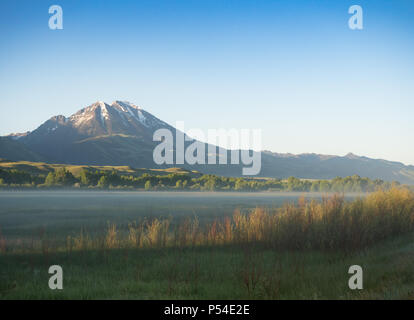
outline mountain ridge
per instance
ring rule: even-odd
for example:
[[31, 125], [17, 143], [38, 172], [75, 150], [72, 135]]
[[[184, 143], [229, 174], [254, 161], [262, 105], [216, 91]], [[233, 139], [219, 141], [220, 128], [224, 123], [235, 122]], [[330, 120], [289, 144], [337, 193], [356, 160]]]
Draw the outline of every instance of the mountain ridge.
[[[16, 133], [6, 136], [0, 137], [0, 158], [5, 158], [11, 160], [42, 161], [50, 163], [63, 163], [77, 165], [126, 165], [138, 168], [161, 168], [174, 167], [178, 165], [164, 166], [156, 166], [152, 158], [153, 149], [159, 143], [152, 140], [153, 134], [157, 129], [166, 128], [175, 133], [175, 128], [145, 110], [141, 107], [126, 101], [115, 100], [111, 105], [100, 100], [81, 109], [68, 117], [61, 115], [52, 116], [32, 132]], [[261, 152], [262, 160], [262, 170], [258, 176], [267, 177], [286, 178], [290, 176], [313, 179], [331, 179], [337, 176], [349, 176], [355, 174], [373, 179], [377, 178], [388, 181], [396, 180], [402, 183], [414, 184], [414, 166], [404, 164], [400, 162], [369, 158], [364, 156], [358, 156], [350, 152], [344, 156], [318, 154], [314, 153], [293, 154], [273, 152], [266, 150]], [[185, 165], [181, 167], [206, 173], [228, 176], [241, 176], [241, 165]]]

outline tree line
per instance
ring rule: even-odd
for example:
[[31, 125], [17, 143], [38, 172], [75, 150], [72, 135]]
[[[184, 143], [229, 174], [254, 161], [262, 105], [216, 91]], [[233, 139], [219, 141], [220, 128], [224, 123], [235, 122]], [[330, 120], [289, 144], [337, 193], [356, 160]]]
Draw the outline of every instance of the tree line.
[[102, 189], [113, 189], [172, 190], [217, 191], [273, 191], [306, 192], [370, 192], [380, 189], [389, 189], [393, 185], [399, 185], [398, 182], [387, 182], [379, 179], [373, 180], [356, 175], [345, 177], [338, 177], [331, 180], [309, 180], [292, 177], [285, 179], [260, 179], [236, 177], [226, 177], [207, 174], [195, 177], [189, 174], [175, 173], [164, 175], [152, 175], [145, 173], [139, 176], [120, 174], [114, 170], [90, 170], [82, 169], [78, 177], [65, 168], [59, 168], [45, 175], [37, 175], [15, 169], [10, 170], [0, 169], [0, 185], [1, 189], [10, 188], [79, 188]]

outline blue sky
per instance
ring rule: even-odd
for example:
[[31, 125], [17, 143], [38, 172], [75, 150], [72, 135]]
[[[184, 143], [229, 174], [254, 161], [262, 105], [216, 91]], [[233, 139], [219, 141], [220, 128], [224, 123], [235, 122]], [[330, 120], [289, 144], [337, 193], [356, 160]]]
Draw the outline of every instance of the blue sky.
[[[414, 98], [414, 1], [320, 1], [208, 0], [178, 1], [171, 0], [123, 1], [15, 1], [1, 0], [0, 7], [0, 134], [32, 130], [53, 115], [62, 114], [67, 116], [96, 101], [129, 100], [167, 122], [185, 121], [186, 128], [262, 128], [263, 148], [277, 152], [305, 153], [309, 152], [344, 155], [350, 153], [414, 164], [413, 140]], [[364, 14], [364, 30], [348, 29], [348, 8], [355, 3], [362, 6]], [[63, 7], [63, 30], [50, 30], [48, 9], [53, 3]]]

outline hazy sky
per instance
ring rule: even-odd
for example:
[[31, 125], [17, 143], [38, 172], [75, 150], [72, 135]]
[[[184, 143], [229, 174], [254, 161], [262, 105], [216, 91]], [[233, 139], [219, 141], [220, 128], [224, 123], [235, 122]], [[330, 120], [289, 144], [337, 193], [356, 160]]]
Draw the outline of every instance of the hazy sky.
[[[51, 116], [61, 114], [67, 116], [96, 101], [126, 100], [135, 103], [173, 126], [176, 121], [184, 121], [187, 128], [262, 128], [263, 148], [277, 152], [305, 153], [309, 152], [343, 155], [351, 151], [356, 154], [414, 164], [414, 1], [353, 1], [312, 1], [208, 0], [178, 1], [171, 0], [101, 1], [16, 1], [1, 0], [0, 5], [0, 135], [34, 129]], [[363, 30], [350, 30], [348, 26], [348, 8], [355, 3], [361, 5], [364, 11]], [[48, 29], [49, 7], [52, 3], [63, 7], [63, 30]]]

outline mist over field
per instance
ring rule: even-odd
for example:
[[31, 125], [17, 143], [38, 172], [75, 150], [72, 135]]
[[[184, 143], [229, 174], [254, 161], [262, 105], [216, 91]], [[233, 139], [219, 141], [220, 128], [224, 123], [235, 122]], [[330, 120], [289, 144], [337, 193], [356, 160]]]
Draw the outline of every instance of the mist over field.
[[[144, 219], [159, 218], [166, 218], [170, 217], [177, 222], [186, 218], [197, 216], [203, 225], [217, 218], [232, 216], [236, 208], [245, 211], [259, 207], [279, 207], [285, 203], [296, 203], [302, 193], [254, 193], [184, 192], [136, 192], [96, 191], [21, 191], [19, 192], [0, 192], [0, 223], [2, 235], [10, 239], [23, 237], [29, 241], [31, 237], [38, 238], [40, 232], [47, 232], [48, 235], [65, 240], [68, 235], [79, 233], [81, 229], [85, 230], [105, 232], [107, 227], [108, 223], [115, 223], [121, 227], [127, 228], [128, 223]], [[324, 194], [320, 193], [302, 194], [308, 199], [321, 199]], [[349, 199], [365, 195], [353, 193], [345, 196]]]

